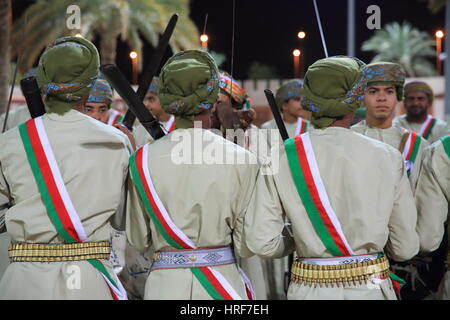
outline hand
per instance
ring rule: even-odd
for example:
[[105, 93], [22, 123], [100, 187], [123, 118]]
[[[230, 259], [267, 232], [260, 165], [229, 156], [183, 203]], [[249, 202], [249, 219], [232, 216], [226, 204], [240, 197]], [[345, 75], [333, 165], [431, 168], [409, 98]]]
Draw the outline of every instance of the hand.
[[117, 124], [115, 124], [114, 127], [115, 127], [121, 131], [128, 136], [129, 139], [132, 146], [133, 150], [136, 150], [136, 146], [135, 139], [133, 135], [128, 129], [128, 128], [123, 125], [124, 124], [119, 123]]

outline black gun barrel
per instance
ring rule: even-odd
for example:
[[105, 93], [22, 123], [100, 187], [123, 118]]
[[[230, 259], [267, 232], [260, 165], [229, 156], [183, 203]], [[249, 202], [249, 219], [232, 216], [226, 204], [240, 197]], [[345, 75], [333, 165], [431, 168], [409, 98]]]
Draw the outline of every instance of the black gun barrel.
[[46, 112], [44, 104], [42, 100], [39, 88], [35, 77], [29, 77], [21, 80], [20, 83], [21, 89], [25, 98], [31, 117], [34, 118], [41, 116]]
[[124, 76], [116, 66], [112, 64], [105, 64], [99, 68], [107, 80], [113, 87], [125, 102], [128, 106], [130, 111], [134, 114], [149, 133], [155, 140], [165, 135], [158, 121], [153, 117], [133, 90]]
[[[174, 30], [178, 19], [178, 14], [173, 14], [162, 36], [154, 53], [150, 62], [145, 69], [140, 83], [137, 92], [137, 97], [142, 101], [143, 101], [153, 79], [156, 75], [160, 66], [168, 45], [169, 41]], [[122, 122], [126, 126], [129, 128], [133, 126], [136, 116], [131, 112], [127, 112]]]
[[270, 89], [265, 89], [264, 91], [275, 120], [279, 131], [283, 141], [285, 141], [290, 138], [289, 137], [285, 125], [283, 121], [278, 107], [275, 100], [273, 93]]

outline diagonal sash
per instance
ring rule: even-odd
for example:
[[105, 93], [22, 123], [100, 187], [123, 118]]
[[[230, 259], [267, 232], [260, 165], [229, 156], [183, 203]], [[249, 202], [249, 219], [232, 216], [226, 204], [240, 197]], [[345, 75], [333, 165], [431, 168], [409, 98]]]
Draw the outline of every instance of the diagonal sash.
[[121, 122], [123, 119], [125, 115], [124, 114], [112, 109], [110, 110], [112, 111], [108, 119], [108, 125], [114, 125]]
[[[322, 180], [320, 174], [310, 139], [309, 132], [296, 136], [285, 141], [285, 147], [288, 160], [295, 186], [314, 228], [325, 247], [330, 251], [333, 256], [346, 256], [355, 255], [346, 238], [339, 221], [330, 203]], [[391, 272], [389, 277], [393, 283], [397, 293], [398, 293], [404, 281]]]
[[[68, 193], [64, 183], [57, 163], [42, 121], [42, 117], [37, 117], [19, 125], [19, 131], [31, 169], [39, 190], [43, 202], [52, 223], [55, 227], [58, 234], [66, 243], [79, 243], [88, 241], [85, 231]], [[107, 283], [114, 300], [123, 300], [127, 298], [125, 291], [118, 279], [114, 280], [99, 259], [88, 259], [87, 261], [100, 272], [104, 279]]]
[[166, 133], [168, 133], [172, 132], [175, 128], [175, 118], [172, 114], [167, 122], [164, 129], [165, 129]]
[[355, 255], [344, 234], [339, 221], [331, 205], [320, 175], [308, 132], [303, 134], [296, 136], [285, 141], [285, 148], [292, 176], [298, 193], [309, 217], [319, 237], [327, 249], [335, 256]]
[[296, 129], [295, 132], [296, 137], [297, 135], [305, 133], [307, 130], [308, 124], [306, 120], [298, 116]]
[[[149, 170], [148, 165], [143, 165], [148, 163], [148, 145], [144, 145], [133, 154], [130, 159], [130, 168], [132, 179], [137, 189], [139, 196], [156, 228], [166, 241], [173, 247], [177, 249], [197, 249], [195, 245], [173, 222], [158, 195], [154, 186]], [[211, 297], [216, 300], [241, 300], [241, 298], [226, 279], [217, 271], [210, 267], [196, 267], [190, 269], [191, 271]]]
[[416, 133], [412, 131], [409, 135], [405, 145], [405, 147], [402, 153], [402, 156], [404, 160], [407, 171], [408, 177], [412, 171], [413, 171], [415, 162], [420, 148], [421, 140], [421, 136]]
[[418, 134], [427, 140], [431, 133], [434, 126], [437, 121], [435, 118], [430, 115], [428, 115], [427, 118], [419, 130]]

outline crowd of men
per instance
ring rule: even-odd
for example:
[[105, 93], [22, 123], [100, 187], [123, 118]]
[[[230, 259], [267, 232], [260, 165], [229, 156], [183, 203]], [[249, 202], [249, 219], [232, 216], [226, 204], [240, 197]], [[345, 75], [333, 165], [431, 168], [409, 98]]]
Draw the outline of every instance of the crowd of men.
[[[206, 51], [190, 50], [177, 53], [166, 62], [157, 78], [153, 79], [144, 101], [146, 108], [159, 122], [166, 135], [155, 140], [137, 120], [132, 132], [120, 123], [125, 115], [114, 109], [113, 89], [99, 71], [100, 60], [97, 49], [89, 40], [76, 37], [59, 38], [47, 48], [40, 58], [36, 77], [46, 108], [45, 115], [32, 119], [26, 105], [0, 117], [0, 125], [8, 130], [0, 136], [0, 299], [351, 299], [450, 299], [450, 280], [447, 232], [450, 191], [450, 126], [432, 116], [433, 90], [424, 82], [405, 83], [405, 73], [399, 64], [384, 62], [366, 64], [354, 57], [338, 56], [319, 60], [309, 67], [304, 80], [294, 79], [283, 84], [276, 92], [276, 102], [289, 138], [283, 142], [274, 119], [255, 127], [256, 114], [245, 91], [228, 73], [219, 71], [213, 58]], [[403, 100], [406, 114], [395, 118], [397, 104]], [[355, 123], [355, 115], [365, 109], [364, 119]], [[245, 159], [230, 162], [210, 161], [216, 159]]]

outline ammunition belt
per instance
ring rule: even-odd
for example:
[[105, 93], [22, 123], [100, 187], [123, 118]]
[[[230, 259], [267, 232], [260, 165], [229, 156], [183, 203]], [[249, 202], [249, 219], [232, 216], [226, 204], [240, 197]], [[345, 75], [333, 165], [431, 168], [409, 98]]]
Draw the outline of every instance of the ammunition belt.
[[9, 259], [11, 263], [16, 262], [53, 262], [76, 261], [92, 259], [110, 259], [111, 244], [107, 241], [103, 241], [101, 242], [90, 242], [67, 244], [18, 243], [11, 245], [8, 249]]
[[[384, 254], [382, 257], [373, 259], [366, 259], [360, 262], [343, 264], [329, 264], [330, 259], [328, 258], [327, 264], [311, 264], [302, 262], [302, 259], [298, 259], [293, 263], [291, 273], [291, 279], [293, 283], [304, 284], [311, 286], [341, 286], [362, 284], [373, 278], [386, 279], [389, 275], [389, 262]], [[353, 257], [337, 258], [338, 259], [350, 258], [351, 261]], [[313, 259], [317, 260], [321, 259]]]

